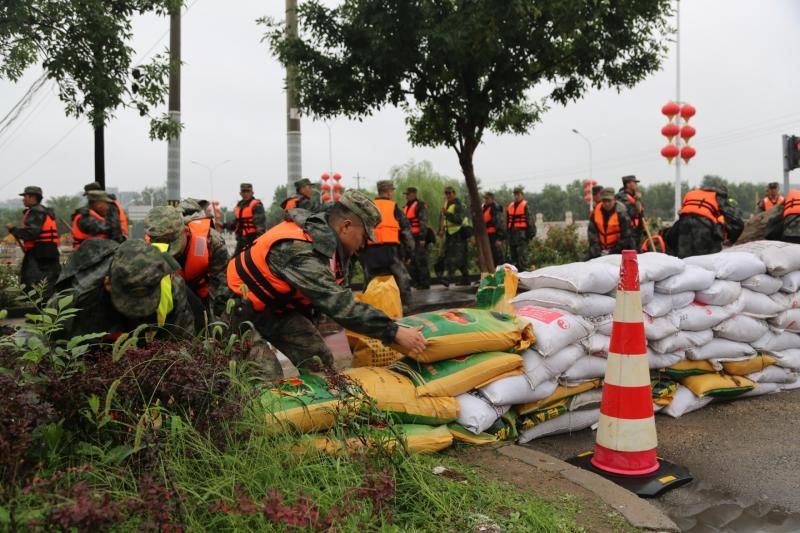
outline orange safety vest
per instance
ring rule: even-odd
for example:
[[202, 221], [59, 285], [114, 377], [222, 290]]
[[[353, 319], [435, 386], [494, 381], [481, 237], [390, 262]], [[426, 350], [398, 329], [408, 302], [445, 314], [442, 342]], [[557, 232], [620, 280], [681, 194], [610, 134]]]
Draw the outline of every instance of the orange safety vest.
[[719, 209], [716, 192], [698, 189], [687, 192], [684, 197], [682, 206], [678, 215], [690, 214], [697, 215], [707, 218], [716, 224], [724, 224], [725, 220]]
[[257, 233], [257, 230], [253, 221], [253, 207], [261, 202], [258, 199], [252, 198], [246, 207], [242, 208], [237, 205], [234, 209], [236, 221], [236, 234], [240, 236], [246, 236]]
[[[89, 234], [82, 231], [78, 225], [79, 220], [83, 217], [83, 213], [77, 213], [74, 217], [72, 227], [73, 249], [78, 249], [80, 245], [85, 239], [96, 238], [108, 239], [110, 236], [104, 233], [96, 234]], [[88, 213], [91, 217], [95, 218], [101, 221], [105, 221], [105, 218], [93, 210], [91, 208]]]
[[593, 218], [594, 224], [597, 229], [601, 248], [605, 250], [613, 248], [621, 238], [621, 230], [618, 213], [615, 210], [606, 222], [603, 216], [601, 204], [595, 207]]
[[204, 299], [208, 297], [209, 291], [209, 237], [212, 220], [208, 218], [190, 220], [187, 224], [190, 234], [185, 262], [178, 272], [198, 296]]
[[[272, 272], [268, 264], [267, 257], [273, 245], [286, 240], [294, 240], [312, 242], [312, 238], [294, 221], [284, 221], [269, 230], [257, 239], [252, 246], [242, 252], [228, 263], [227, 272], [228, 287], [236, 294], [242, 296], [246, 287], [247, 296], [256, 311], [264, 311], [268, 306], [278, 314], [295, 309], [302, 311], [310, 310], [311, 302], [299, 289], [294, 288]], [[344, 282], [338, 260], [335, 256], [331, 262], [331, 269], [339, 285]]]
[[[46, 212], [45, 215], [45, 219], [41, 226], [39, 235], [35, 239], [23, 241], [23, 248], [26, 252], [32, 250], [36, 245], [45, 244], [53, 244], [58, 247], [59, 241], [57, 230], [57, 223], [50, 213]], [[22, 226], [24, 227], [28, 216], [30, 212], [30, 207], [24, 211], [22, 218]]]
[[298, 203], [301, 196], [295, 196], [288, 198], [285, 202], [283, 208], [285, 210], [293, 209], [297, 208]]
[[[631, 221], [632, 227], [636, 228], [640, 226], [642, 222], [643, 210], [643, 205], [640, 203], [638, 211], [635, 217]], [[637, 201], [635, 197], [627, 192], [625, 192], [626, 196], [628, 200], [632, 205], [636, 205]]]
[[518, 229], [527, 229], [528, 225], [527, 217], [525, 215], [525, 211], [527, 204], [527, 200], [524, 200], [517, 204], [513, 202], [509, 205], [507, 211], [507, 227], [509, 230]]
[[789, 216], [796, 215], [800, 215], [800, 190], [791, 190], [787, 193], [784, 204], [783, 213], [784, 218]]
[[370, 245], [381, 244], [399, 244], [400, 224], [395, 215], [396, 205], [394, 201], [384, 198], [377, 198], [373, 201], [381, 214], [381, 221], [374, 229], [376, 240], [375, 242], [369, 242]]
[[121, 231], [122, 235], [127, 237], [129, 233], [129, 225], [126, 213], [120, 203], [116, 200], [112, 201], [118, 209], [120, 217]]
[[403, 209], [404, 214], [408, 220], [411, 226], [411, 231], [414, 236], [416, 236], [420, 234], [422, 230], [421, 226], [421, 222], [417, 214], [418, 200], [414, 200], [411, 204], [407, 204]]
[[666, 245], [664, 240], [661, 235], [655, 235], [645, 240], [641, 248], [642, 253], [650, 252], [650, 251], [662, 253], [666, 253]]
[[768, 196], [764, 196], [764, 209], [765, 211], [769, 211], [771, 209], [776, 205], [780, 204], [784, 202], [784, 197], [780, 195], [779, 195], [774, 203]]
[[491, 212], [491, 206], [483, 205], [483, 218], [485, 223], [487, 234], [492, 235], [497, 233], [497, 228], [491, 224], [492, 219]]

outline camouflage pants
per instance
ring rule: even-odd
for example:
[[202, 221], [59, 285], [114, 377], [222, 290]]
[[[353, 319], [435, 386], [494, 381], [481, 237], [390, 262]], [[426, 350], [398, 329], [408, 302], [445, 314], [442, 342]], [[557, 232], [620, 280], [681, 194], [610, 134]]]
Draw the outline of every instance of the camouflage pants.
[[43, 298], [48, 299], [55, 292], [55, 286], [61, 271], [61, 266], [58, 258], [52, 259], [36, 259], [31, 252], [27, 252], [23, 259], [20, 275], [20, 282], [28, 287], [30, 287], [45, 280], [46, 285]]
[[509, 240], [510, 257], [509, 262], [515, 266], [520, 271], [525, 271], [529, 270], [531, 265], [529, 243], [525, 235], [524, 230], [516, 230], [511, 233]]
[[375, 276], [392, 275], [398, 286], [404, 310], [410, 306], [411, 300], [411, 279], [405, 265], [400, 257], [399, 245], [392, 245], [385, 244], [381, 245], [369, 246], [360, 252], [359, 257], [364, 269], [365, 287]]
[[496, 267], [505, 263], [506, 262], [505, 253], [502, 245], [498, 243], [498, 239], [496, 235], [489, 235], [489, 239], [492, 253], [493, 261]]
[[[443, 283], [454, 283], [457, 272], [461, 270], [464, 282], [468, 273], [467, 241], [459, 234], [446, 235], [441, 257], [437, 261], [435, 267], [437, 275], [442, 279]], [[447, 278], [443, 277], [446, 270]]]
[[414, 284], [417, 288], [426, 289], [430, 287], [429, 254], [429, 250], [424, 240], [420, 239], [415, 241], [416, 246], [410, 258], [408, 265], [409, 273]]

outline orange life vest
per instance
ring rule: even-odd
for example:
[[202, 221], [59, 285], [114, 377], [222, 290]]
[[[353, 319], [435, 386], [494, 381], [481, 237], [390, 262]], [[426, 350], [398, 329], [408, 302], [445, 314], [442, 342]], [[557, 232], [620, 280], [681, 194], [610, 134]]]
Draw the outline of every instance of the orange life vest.
[[376, 226], [374, 230], [376, 241], [368, 243], [371, 245], [380, 244], [399, 244], [400, 224], [395, 215], [396, 205], [394, 201], [384, 198], [377, 198], [373, 201], [381, 214], [381, 222]]
[[189, 286], [200, 298], [207, 298], [209, 293], [209, 237], [212, 220], [208, 218], [190, 220], [187, 224], [190, 234], [185, 261], [178, 273], [182, 276]]
[[527, 200], [524, 200], [517, 204], [513, 202], [508, 206], [507, 213], [507, 227], [509, 230], [520, 229], [527, 229], [528, 223], [525, 211], [527, 204]]
[[725, 220], [719, 209], [716, 192], [698, 189], [687, 192], [684, 197], [682, 206], [679, 212], [680, 215], [689, 214], [698, 215], [706, 218], [717, 224], [724, 224]]
[[780, 204], [784, 202], [784, 197], [780, 195], [779, 195], [774, 203], [769, 196], [765, 196], [764, 199], [764, 209], [765, 211], [769, 211], [771, 209], [776, 205]]
[[[104, 233], [94, 234], [89, 234], [82, 231], [79, 227], [78, 222], [83, 216], [83, 214], [79, 212], [74, 217], [72, 227], [73, 249], [78, 249], [80, 245], [85, 239], [96, 238], [108, 239], [110, 236]], [[100, 221], [105, 221], [105, 218], [93, 210], [89, 208], [88, 215]]]
[[253, 221], [253, 209], [255, 205], [260, 204], [259, 199], [252, 198], [248, 204], [242, 209], [238, 204], [235, 208], [236, 228], [236, 234], [239, 236], [248, 236], [256, 233], [257, 231]]
[[[642, 223], [643, 211], [643, 206], [640, 202], [636, 215], [636, 216], [631, 219], [631, 223], [634, 228], [638, 228]], [[637, 201], [636, 196], [632, 195], [626, 191], [625, 194], [629, 203], [636, 206]]]
[[598, 232], [599, 240], [602, 250], [612, 249], [620, 239], [621, 235], [621, 229], [618, 214], [615, 209], [606, 222], [602, 212], [602, 204], [596, 206], [594, 211], [593, 220]]
[[[268, 265], [267, 258], [272, 246], [286, 240], [295, 240], [312, 242], [311, 236], [304, 232], [302, 228], [293, 221], [284, 221], [269, 230], [255, 241], [252, 246], [242, 252], [227, 264], [227, 279], [229, 288], [236, 294], [240, 296], [244, 294], [243, 287], [247, 289], [247, 296], [256, 311], [263, 311], [268, 307], [278, 314], [295, 309], [302, 311], [310, 310], [311, 302], [299, 289], [294, 288], [272, 272]], [[331, 261], [331, 270], [339, 284], [344, 283], [339, 262], [335, 256]]]
[[299, 196], [295, 196], [288, 198], [285, 202], [283, 208], [285, 210], [293, 209], [297, 208], [298, 203], [300, 198], [302, 197]]
[[[39, 235], [35, 239], [23, 241], [23, 247], [26, 252], [32, 250], [35, 246], [45, 244], [52, 244], [58, 247], [59, 241], [57, 230], [57, 223], [51, 214], [46, 211], [45, 214], [45, 219], [41, 226]], [[30, 207], [24, 211], [22, 218], [22, 226], [24, 227], [28, 216], [30, 212]]]
[[419, 235], [422, 231], [420, 218], [417, 215], [418, 200], [414, 200], [412, 203], [408, 204], [403, 208], [403, 212], [409, 222], [411, 226], [411, 231], [414, 236]]
[[641, 248], [642, 253], [650, 252], [650, 251], [662, 253], [666, 253], [666, 245], [664, 240], [661, 235], [655, 235], [645, 240]]
[[791, 190], [787, 193], [784, 204], [783, 213], [784, 218], [789, 216], [796, 215], [800, 215], [800, 190]]
[[126, 213], [120, 203], [116, 200], [112, 201], [116, 206], [119, 212], [121, 228], [122, 235], [127, 237], [129, 234], [129, 225]]
[[492, 221], [491, 206], [485, 205], [483, 207], [483, 218], [486, 226], [487, 234], [492, 235], [497, 233], [497, 228], [492, 225]]

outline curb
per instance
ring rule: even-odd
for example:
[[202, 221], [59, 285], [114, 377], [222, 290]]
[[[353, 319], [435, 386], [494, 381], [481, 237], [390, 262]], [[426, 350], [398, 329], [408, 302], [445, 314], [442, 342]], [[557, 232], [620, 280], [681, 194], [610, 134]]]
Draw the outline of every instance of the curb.
[[613, 508], [623, 516], [631, 526], [649, 531], [680, 532], [678, 526], [662, 512], [654, 506], [625, 489], [602, 477], [589, 471], [580, 469], [561, 460], [538, 451], [517, 445], [509, 445], [497, 449], [498, 453], [541, 470], [559, 475], [565, 479], [593, 493], [605, 503]]

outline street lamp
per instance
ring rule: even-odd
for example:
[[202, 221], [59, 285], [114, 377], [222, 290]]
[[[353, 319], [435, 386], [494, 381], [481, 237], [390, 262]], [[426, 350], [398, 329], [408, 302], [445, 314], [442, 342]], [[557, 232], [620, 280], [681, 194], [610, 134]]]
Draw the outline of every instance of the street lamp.
[[232, 161], [230, 160], [225, 160], [213, 166], [209, 166], [194, 160], [192, 160], [191, 163], [198, 166], [205, 168], [208, 172], [209, 176], [210, 190], [210, 195], [209, 202], [213, 205], [214, 199], [213, 176], [214, 171], [220, 167]]
[[328, 130], [329, 165], [329, 170], [328, 168], [329, 175], [333, 176], [332, 151], [332, 130], [330, 125], [328, 121], [324, 122], [324, 123]]

